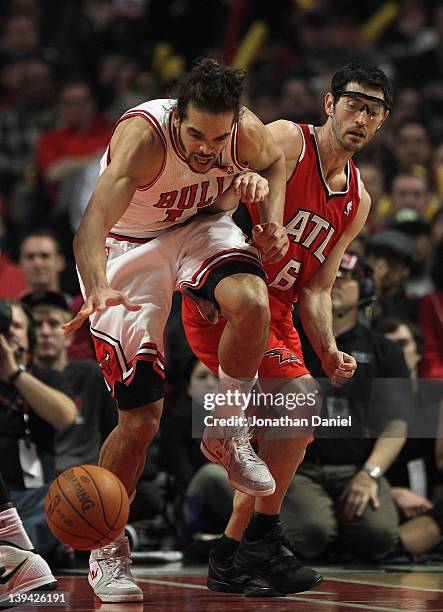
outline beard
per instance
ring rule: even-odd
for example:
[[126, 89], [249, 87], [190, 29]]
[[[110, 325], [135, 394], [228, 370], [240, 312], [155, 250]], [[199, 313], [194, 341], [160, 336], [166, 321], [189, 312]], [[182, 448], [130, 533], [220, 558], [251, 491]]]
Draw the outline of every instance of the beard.
[[216, 161], [216, 156], [206, 156], [207, 164], [204, 163], [205, 157], [203, 155], [203, 164], [201, 161], [199, 164], [198, 155], [194, 152], [189, 154], [183, 142], [181, 135], [181, 126], [177, 132], [178, 140], [184, 157], [189, 168], [195, 173], [202, 174], [206, 174], [214, 165]]
[[338, 121], [334, 115], [332, 118], [332, 130], [335, 141], [342, 149], [351, 153], [355, 153], [359, 151], [367, 144], [367, 140], [363, 138], [358, 142], [352, 142], [346, 139], [346, 132], [344, 132], [342, 125]]

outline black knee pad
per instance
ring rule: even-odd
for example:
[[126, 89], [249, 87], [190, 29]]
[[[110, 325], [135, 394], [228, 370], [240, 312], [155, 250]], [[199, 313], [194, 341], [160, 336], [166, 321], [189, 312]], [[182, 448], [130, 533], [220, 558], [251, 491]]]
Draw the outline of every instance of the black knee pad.
[[153, 362], [140, 360], [137, 364], [134, 376], [129, 385], [126, 385], [117, 380], [114, 387], [114, 396], [117, 401], [119, 409], [126, 410], [139, 407], [147, 404], [156, 402], [164, 397], [164, 379], [161, 375], [157, 373], [153, 367]]
[[190, 289], [188, 290], [201, 298], [210, 301], [220, 312], [220, 307], [214, 295], [217, 284], [226, 277], [241, 273], [245, 273], [257, 276], [265, 280], [266, 274], [259, 264], [255, 264], [242, 261], [229, 261], [224, 264], [219, 266], [211, 271], [202, 287], [196, 290]]

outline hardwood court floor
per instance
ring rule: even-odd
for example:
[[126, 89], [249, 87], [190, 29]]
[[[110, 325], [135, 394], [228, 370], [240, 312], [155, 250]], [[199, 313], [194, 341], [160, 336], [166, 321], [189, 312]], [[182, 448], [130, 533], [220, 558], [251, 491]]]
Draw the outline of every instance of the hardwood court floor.
[[205, 570], [203, 566], [182, 568], [180, 563], [158, 566], [135, 565], [133, 572], [144, 591], [144, 602], [128, 604], [103, 603], [93, 597], [85, 575], [86, 570], [75, 570], [68, 575], [58, 576], [58, 594], [66, 594], [64, 606], [27, 604], [15, 606], [16, 610], [29, 611], [46, 610], [56, 612], [62, 608], [66, 611], [87, 612], [97, 610], [104, 612], [140, 612], [147, 610], [158, 612], [168, 611], [181, 612], [218, 612], [226, 610], [230, 612], [290, 611], [301, 612], [344, 612], [348, 611], [411, 612], [433, 611], [443, 612], [443, 565], [424, 568], [420, 566], [407, 571], [397, 568], [390, 570], [351, 570], [327, 568], [318, 568], [326, 579], [317, 589], [283, 598], [246, 598], [242, 596], [211, 592], [205, 588]]

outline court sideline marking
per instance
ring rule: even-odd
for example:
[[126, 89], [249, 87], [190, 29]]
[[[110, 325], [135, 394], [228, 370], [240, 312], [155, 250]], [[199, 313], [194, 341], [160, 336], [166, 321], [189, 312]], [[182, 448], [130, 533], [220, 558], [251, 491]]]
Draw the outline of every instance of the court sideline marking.
[[408, 589], [423, 592], [428, 592], [432, 593], [435, 592], [439, 593], [443, 593], [441, 589], [435, 588], [420, 587], [416, 587], [408, 585], [388, 584], [376, 582], [372, 582], [365, 580], [350, 579], [334, 578], [329, 577], [324, 579], [327, 581], [342, 582], [346, 583], [359, 584], [373, 586], [388, 588], [401, 589]]
[[[278, 600], [282, 602], [289, 601], [313, 603], [320, 605], [327, 605], [347, 607], [356, 610], [369, 610], [375, 612], [404, 612], [404, 610], [400, 608], [390, 608], [378, 606], [371, 606], [360, 603], [353, 604], [355, 603], [342, 602], [335, 600], [323, 600], [307, 597], [287, 596], [283, 598], [278, 598]], [[138, 582], [149, 583], [153, 584], [204, 590], [208, 591], [207, 586], [183, 582], [177, 582], [169, 580], [165, 580], [142, 578], [138, 578]], [[257, 598], [247, 598], [250, 599], [259, 599]]]

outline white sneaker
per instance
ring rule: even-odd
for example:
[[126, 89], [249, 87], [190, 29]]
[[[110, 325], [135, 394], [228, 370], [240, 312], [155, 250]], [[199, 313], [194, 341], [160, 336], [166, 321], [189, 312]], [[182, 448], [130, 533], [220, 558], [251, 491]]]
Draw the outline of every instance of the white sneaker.
[[90, 569], [88, 577], [89, 583], [93, 589], [96, 596], [104, 602], [120, 602], [139, 601], [143, 600], [143, 591], [135, 582], [130, 571], [129, 566], [132, 562], [130, 558], [130, 550], [128, 538], [126, 537], [120, 540], [115, 541], [101, 548], [91, 551], [89, 562]]
[[265, 496], [272, 495], [275, 490], [275, 481], [264, 461], [255, 454], [250, 442], [250, 435], [242, 433], [232, 438], [219, 438], [209, 437], [207, 427], [206, 429], [200, 447], [204, 455], [212, 462], [218, 463], [226, 469], [229, 480], [233, 487], [247, 494], [254, 496]]
[[38, 554], [32, 551], [24, 550], [12, 543], [0, 543], [0, 602], [5, 602], [9, 600], [10, 595], [37, 590], [46, 590], [51, 591], [56, 588], [57, 582], [45, 560]]

